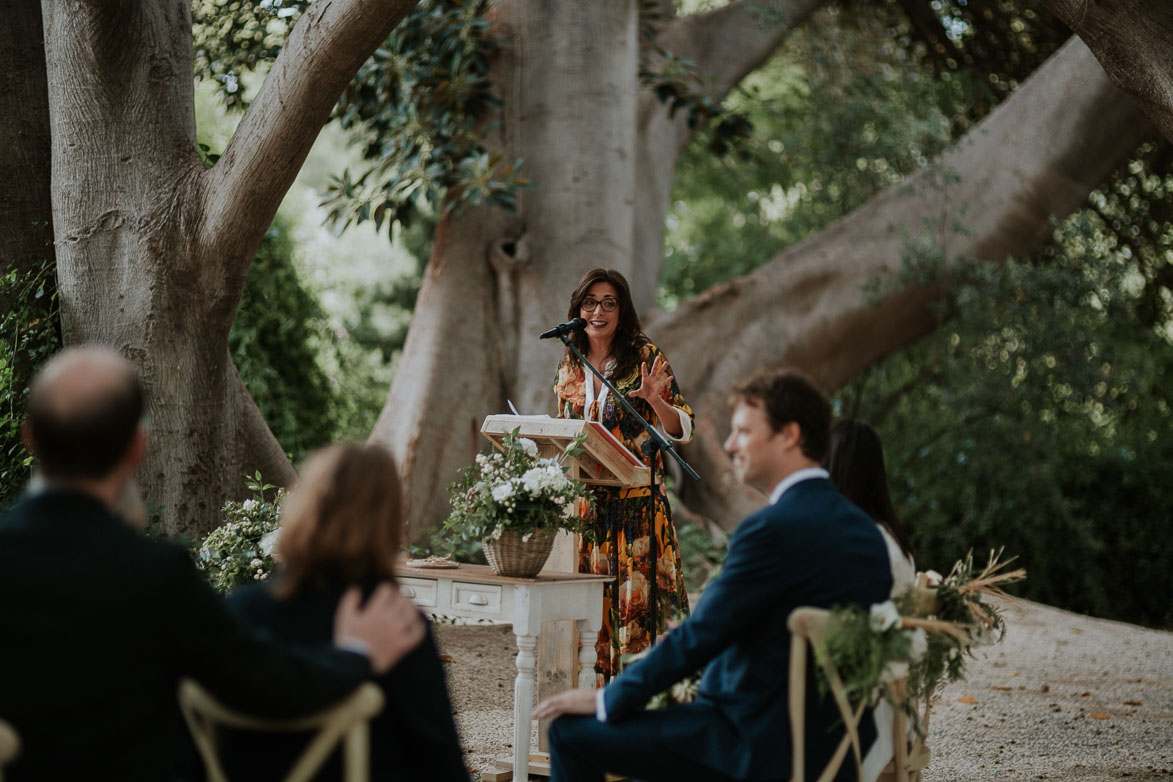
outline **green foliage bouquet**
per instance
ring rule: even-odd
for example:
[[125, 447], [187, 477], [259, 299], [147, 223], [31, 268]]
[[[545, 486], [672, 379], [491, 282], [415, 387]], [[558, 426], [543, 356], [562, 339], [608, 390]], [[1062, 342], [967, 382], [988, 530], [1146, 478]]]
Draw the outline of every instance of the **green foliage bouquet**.
[[210, 533], [200, 545], [196, 559], [197, 565], [217, 591], [225, 593], [250, 582], [267, 580], [274, 570], [275, 561], [272, 555], [278, 533], [280, 505], [284, 495], [284, 489], [278, 489], [271, 500], [266, 499], [265, 492], [277, 487], [262, 483], [259, 473], [247, 484], [255, 496], [242, 502], [228, 501], [221, 507], [225, 522]]
[[[916, 703], [927, 704], [938, 686], [964, 678], [966, 659], [972, 656], [972, 648], [1001, 641], [1006, 627], [997, 607], [984, 598], [1006, 596], [1001, 586], [1026, 578], [1024, 569], [1004, 570], [1009, 563], [1000, 560], [1001, 552], [991, 552], [987, 565], [977, 572], [971, 552], [956, 563], [946, 578], [929, 572], [929, 586], [915, 586], [893, 600], [873, 605], [867, 610], [857, 607], [837, 608], [832, 611], [832, 621], [823, 642], [815, 646], [821, 688], [833, 690], [838, 679], [849, 702], [875, 704], [882, 697], [905, 709], [915, 730], [922, 731]], [[891, 686], [898, 681], [905, 682], [895, 689]]]
[[535, 535], [553, 537], [560, 528], [594, 539], [593, 529], [582, 521], [584, 505], [591, 501], [585, 486], [580, 480], [567, 474], [565, 461], [581, 452], [582, 438], [575, 438], [558, 457], [539, 457], [536, 442], [520, 436], [517, 429], [503, 436], [502, 449], [477, 455], [475, 463], [465, 467], [459, 480], [448, 487], [453, 512], [444, 524], [445, 530], [475, 540], [498, 539], [507, 531], [516, 532], [526, 543]]

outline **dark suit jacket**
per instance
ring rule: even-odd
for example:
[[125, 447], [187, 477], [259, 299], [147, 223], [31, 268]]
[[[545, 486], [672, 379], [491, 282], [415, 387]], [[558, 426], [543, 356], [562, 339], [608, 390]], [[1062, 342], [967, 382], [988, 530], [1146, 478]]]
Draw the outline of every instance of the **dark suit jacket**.
[[[468, 778], [454, 722], [442, 665], [429, 627], [426, 641], [376, 681], [386, 697], [385, 707], [371, 724], [371, 780], [426, 780], [438, 782], [467, 782]], [[281, 641], [307, 644], [330, 641], [334, 612], [344, 589], [304, 590], [290, 599], [276, 599], [268, 588], [258, 585], [241, 589], [229, 597], [229, 606], [253, 626]], [[281, 779], [306, 742], [307, 736], [251, 733], [233, 733], [223, 737], [222, 752], [228, 777], [256, 782]], [[319, 780], [341, 779], [339, 755], [337, 751]]]
[[[828, 479], [814, 478], [795, 483], [776, 503], [744, 519], [730, 539], [726, 562], [719, 576], [706, 589], [693, 614], [652, 649], [646, 657], [628, 668], [603, 691], [608, 721], [620, 721], [641, 709], [649, 698], [705, 665], [697, 702], [711, 705], [715, 716], [709, 725], [680, 725], [680, 735], [664, 739], [675, 743], [674, 750], [726, 775], [738, 779], [789, 779], [791, 758], [787, 695], [790, 634], [786, 626], [788, 614], [798, 606], [868, 605], [886, 600], [892, 583], [886, 547], [875, 523], [839, 494]], [[807, 739], [808, 774], [819, 774], [842, 734], [831, 699], [819, 699], [811, 676], [808, 682]]]
[[180, 547], [147, 539], [110, 514], [102, 504], [85, 494], [52, 490], [22, 500], [0, 519], [0, 717], [12, 723], [22, 738], [24, 750], [10, 770], [10, 780], [91, 779], [158, 780], [170, 777], [181, 728], [176, 702], [177, 679], [192, 676], [227, 703], [252, 712], [291, 716], [311, 712], [343, 697], [371, 673], [362, 655], [334, 650], [284, 651], [253, 634], [231, 615]]

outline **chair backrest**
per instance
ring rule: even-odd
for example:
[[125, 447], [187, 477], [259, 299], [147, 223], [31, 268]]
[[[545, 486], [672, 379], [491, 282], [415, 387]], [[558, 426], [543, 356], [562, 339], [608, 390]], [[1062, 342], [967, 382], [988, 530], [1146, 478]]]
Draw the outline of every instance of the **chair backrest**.
[[[800, 607], [793, 610], [788, 618], [788, 627], [791, 633], [790, 668], [788, 678], [788, 701], [791, 732], [792, 764], [792, 782], [805, 782], [805, 727], [807, 650], [808, 644], [818, 652], [823, 646], [834, 617], [828, 610], [810, 607]], [[818, 778], [818, 782], [826, 782], [833, 779], [850, 749], [854, 751], [857, 768], [861, 765], [857, 728], [865, 710], [862, 703], [854, 712], [847, 700], [845, 690], [834, 668], [825, 666], [834, 699], [844, 723], [845, 735], [823, 772]]]
[[[805, 782], [805, 723], [807, 647], [813, 648], [826, 675], [845, 728], [845, 735], [817, 781], [828, 782], [836, 776], [850, 749], [853, 754], [857, 770], [862, 774], [863, 766], [857, 728], [865, 715], [870, 714], [865, 701], [853, 706], [848, 702], [845, 689], [838, 673], [821, 650], [825, 649], [825, 640], [834, 623], [834, 616], [828, 610], [809, 607], [800, 607], [793, 610], [788, 618], [788, 626], [792, 635], [788, 687], [788, 699], [792, 747], [792, 782]], [[919, 782], [920, 772], [928, 763], [928, 750], [918, 741], [910, 758], [908, 742], [907, 718], [902, 708], [891, 709], [893, 754], [892, 762], [880, 772], [880, 779], [886, 782]], [[900, 678], [891, 684], [892, 693], [899, 701], [905, 697], [907, 678]]]
[[369, 779], [369, 720], [381, 712], [385, 699], [378, 686], [368, 681], [344, 700], [318, 713], [296, 719], [264, 719], [242, 713], [225, 706], [194, 680], [184, 678], [179, 685], [179, 702], [185, 719], [205, 766], [209, 782], [228, 782], [217, 752], [216, 733], [218, 728], [224, 727], [255, 731], [280, 732], [317, 731], [285, 777], [285, 782], [306, 782], [314, 777], [339, 743], [343, 743], [344, 781], [349, 782], [364, 782]]
[[14, 728], [5, 721], [0, 720], [0, 782], [3, 780], [3, 768], [10, 763], [19, 755], [21, 745], [19, 737]]

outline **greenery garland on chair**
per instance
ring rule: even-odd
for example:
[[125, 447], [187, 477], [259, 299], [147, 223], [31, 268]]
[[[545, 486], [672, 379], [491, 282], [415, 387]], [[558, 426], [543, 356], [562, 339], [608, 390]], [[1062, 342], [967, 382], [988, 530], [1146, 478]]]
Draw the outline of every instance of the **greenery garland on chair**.
[[[815, 647], [820, 691], [829, 690], [828, 667], [837, 673], [849, 701], [873, 706], [883, 697], [906, 712], [915, 731], [923, 737], [927, 729], [918, 715], [917, 704], [927, 704], [941, 685], [964, 678], [965, 659], [973, 656], [972, 647], [995, 643], [1003, 638], [1006, 626], [998, 608], [983, 598], [1008, 596], [1002, 587], [1025, 578], [1025, 569], [1005, 570], [1014, 559], [1001, 561], [1002, 551], [991, 551], [986, 566], [976, 573], [972, 551], [956, 563], [944, 579], [930, 571], [928, 587], [914, 586], [892, 601], [876, 604], [867, 610], [857, 607], [836, 608], [832, 612], [833, 619], [823, 643]], [[902, 697], [895, 696], [890, 684], [901, 679], [908, 679]]]
[[[923, 737], [927, 729], [916, 710], [917, 704], [927, 704], [940, 685], [964, 679], [966, 657], [973, 657], [972, 647], [1001, 641], [1006, 625], [997, 607], [983, 599], [987, 597], [1009, 597], [1001, 587], [1026, 578], [1026, 569], [1005, 570], [1014, 558], [1002, 562], [1001, 551], [991, 551], [987, 564], [976, 575], [972, 550], [956, 563], [945, 578], [930, 570], [926, 575], [930, 585], [910, 588], [897, 598], [865, 609], [858, 607], [834, 608], [832, 628], [816, 655], [826, 653], [830, 666], [839, 674], [849, 701], [873, 706], [884, 696], [907, 713], [916, 733]], [[695, 700], [702, 671], [698, 672], [652, 698], [645, 708], [658, 709]], [[906, 677], [905, 697], [896, 698], [889, 685]], [[818, 665], [821, 692], [830, 688], [824, 665]], [[644, 657], [650, 650], [624, 657], [625, 665]]]

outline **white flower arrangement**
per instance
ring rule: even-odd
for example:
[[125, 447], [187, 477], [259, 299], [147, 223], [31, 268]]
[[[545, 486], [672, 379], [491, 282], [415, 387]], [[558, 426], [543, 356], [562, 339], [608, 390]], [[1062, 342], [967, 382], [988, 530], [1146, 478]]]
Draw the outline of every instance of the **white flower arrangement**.
[[[865, 700], [874, 705], [881, 697], [892, 699], [893, 693], [887, 688], [895, 681], [908, 678], [904, 705], [914, 730], [920, 730], [916, 711], [909, 706], [916, 700], [927, 700], [943, 682], [956, 681], [964, 677], [965, 660], [975, 646], [1000, 642], [1006, 629], [996, 606], [984, 598], [1006, 596], [1000, 587], [1026, 577], [1023, 569], [1007, 571], [1000, 552], [991, 552], [988, 564], [978, 572], [971, 553], [955, 564], [947, 578], [934, 573], [928, 580], [932, 587], [911, 589], [894, 600], [873, 604], [866, 612], [856, 607], [833, 609], [834, 620], [823, 651], [842, 680], [848, 699], [854, 703]], [[823, 689], [830, 687], [824, 672], [820, 668], [819, 681]]]
[[870, 607], [869, 616], [869, 621], [871, 628], [874, 632], [884, 632], [898, 626], [901, 622], [901, 614], [892, 599], [881, 603], [874, 604]]
[[465, 467], [460, 480], [448, 486], [453, 513], [444, 523], [444, 529], [472, 540], [498, 539], [506, 529], [516, 531], [527, 541], [537, 534], [552, 536], [561, 528], [591, 536], [581, 519], [581, 502], [590, 498], [582, 481], [567, 475], [566, 460], [580, 451], [582, 439], [572, 440], [564, 451], [556, 456], [541, 457], [536, 442], [520, 436], [516, 430], [504, 436], [501, 449], [477, 455], [474, 464]]
[[280, 503], [284, 496], [284, 489], [277, 489], [271, 501], [264, 498], [265, 492], [277, 487], [261, 483], [258, 475], [253, 479], [249, 479], [249, 488], [255, 492], [254, 497], [241, 502], [227, 501], [221, 509], [225, 521], [202, 541], [197, 552], [196, 563], [216, 590], [225, 593], [248, 582], [267, 581], [274, 569], [275, 563], [272, 555], [279, 528]]

